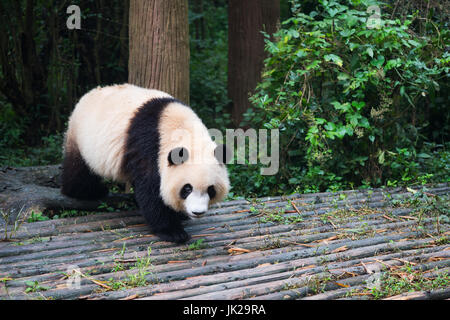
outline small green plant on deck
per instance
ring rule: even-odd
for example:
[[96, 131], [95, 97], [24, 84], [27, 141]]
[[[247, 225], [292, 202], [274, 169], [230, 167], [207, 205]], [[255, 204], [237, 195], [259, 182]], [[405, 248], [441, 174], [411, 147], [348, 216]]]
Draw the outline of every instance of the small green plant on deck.
[[381, 284], [379, 288], [375, 287], [367, 291], [371, 293], [374, 299], [380, 299], [401, 294], [407, 292], [423, 291], [434, 290], [442, 288], [447, 288], [450, 284], [450, 275], [446, 272], [441, 272], [434, 276], [425, 276], [418, 270], [414, 270], [410, 264], [406, 264], [400, 268], [392, 268], [388, 271], [382, 273], [381, 278]]
[[111, 212], [115, 212], [117, 210], [113, 207], [108, 205], [106, 202], [103, 202], [96, 208], [103, 211]]
[[25, 290], [25, 293], [29, 293], [33, 292], [44, 291], [48, 290], [50, 288], [43, 286], [39, 285], [38, 281], [26, 281], [25, 283], [27, 287]]
[[42, 213], [43, 212], [36, 212], [32, 211], [28, 219], [27, 218], [27, 222], [32, 223], [32, 222], [43, 221], [49, 220], [50, 218]]
[[304, 220], [302, 216], [298, 214], [292, 214], [292, 212], [286, 213], [288, 206], [284, 208], [265, 209], [261, 210], [262, 217], [258, 220], [262, 223], [269, 223], [269, 222], [281, 224], [294, 224], [302, 222]]
[[23, 212], [23, 207], [22, 207], [17, 215], [14, 220], [14, 221], [13, 225], [9, 224], [10, 220], [10, 217], [12, 213], [11, 211], [0, 209], [0, 215], [5, 223], [3, 227], [4, 227], [4, 234], [3, 239], [0, 240], [3, 241], [12, 241], [13, 236], [14, 236], [24, 221], [26, 219], [22, 219], [21, 216]]
[[205, 242], [204, 244], [205, 239], [201, 238], [192, 243], [188, 246], [188, 250], [198, 250], [203, 249], [208, 247], [208, 246]]
[[[108, 284], [113, 290], [117, 290], [138, 287], [148, 285], [149, 283], [147, 276], [153, 272], [148, 269], [151, 269], [153, 265], [152, 265], [150, 256], [151, 252], [151, 248], [148, 246], [146, 255], [142, 257], [138, 257], [136, 253], [135, 261], [134, 265], [128, 269], [125, 268], [125, 265], [120, 262], [115, 261], [115, 265], [112, 272], [124, 271], [126, 275], [125, 279], [120, 279], [116, 280], [112, 278], [109, 279]], [[123, 259], [125, 252], [125, 243], [122, 250], [119, 253]]]
[[417, 191], [411, 188], [407, 189], [412, 193], [411, 197], [404, 199], [391, 199], [390, 201], [394, 206], [401, 207], [406, 207], [414, 210], [409, 214], [417, 218], [417, 226], [420, 231], [424, 228], [423, 223], [426, 218], [432, 218], [438, 234], [441, 233], [441, 224], [450, 224], [450, 195], [436, 195], [429, 193], [427, 187], [423, 187]]

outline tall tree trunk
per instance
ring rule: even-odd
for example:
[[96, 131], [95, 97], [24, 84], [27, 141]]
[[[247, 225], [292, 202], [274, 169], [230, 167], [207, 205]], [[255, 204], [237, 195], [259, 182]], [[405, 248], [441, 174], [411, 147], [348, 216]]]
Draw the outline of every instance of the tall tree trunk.
[[279, 0], [229, 0], [229, 6], [228, 21], [229, 25], [228, 32], [228, 44], [229, 48], [228, 57], [228, 95], [232, 103], [232, 118], [235, 125], [238, 126], [242, 120], [242, 114], [250, 107], [249, 97], [254, 91], [257, 84], [260, 80], [264, 57], [264, 37], [261, 32], [262, 31], [272, 34], [276, 29], [279, 21], [280, 9], [280, 5]]
[[189, 103], [189, 36], [188, 13], [188, 0], [131, 0], [129, 14], [129, 82], [144, 87], [157, 89], [167, 92], [185, 103]]

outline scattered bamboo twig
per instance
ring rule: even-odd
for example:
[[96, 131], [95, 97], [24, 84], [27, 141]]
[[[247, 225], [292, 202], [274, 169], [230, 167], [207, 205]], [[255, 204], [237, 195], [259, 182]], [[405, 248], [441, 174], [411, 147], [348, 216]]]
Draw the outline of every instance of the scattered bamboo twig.
[[417, 220], [417, 218], [416, 217], [401, 215], [403, 216], [399, 216], [397, 217], [403, 218], [409, 220]]
[[410, 261], [409, 261], [399, 258], [394, 258], [392, 259], [397, 260], [404, 263], [405, 264], [417, 265], [418, 264]]
[[390, 221], [395, 221], [397, 220], [386, 215], [383, 215], [382, 217]]
[[290, 201], [290, 203], [295, 210], [300, 216], [301, 214], [301, 212], [300, 211], [294, 203], [293, 201]]
[[233, 254], [237, 254], [248, 253], [252, 251], [247, 249], [235, 247], [233, 248], [231, 248], [227, 250], [228, 253]]
[[80, 271], [76, 269], [74, 269], [74, 272], [76, 272], [80, 274], [80, 276], [102, 287], [108, 290], [112, 290], [113, 289], [109, 286], [103, 283], [102, 281], [96, 280], [84, 274]]

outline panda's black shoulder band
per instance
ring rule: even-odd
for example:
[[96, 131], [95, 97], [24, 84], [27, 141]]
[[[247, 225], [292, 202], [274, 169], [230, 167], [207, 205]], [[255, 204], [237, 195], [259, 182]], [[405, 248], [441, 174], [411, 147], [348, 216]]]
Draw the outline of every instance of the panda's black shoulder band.
[[144, 172], [151, 172], [158, 180], [154, 182], [159, 184], [158, 156], [160, 148], [160, 139], [159, 124], [162, 113], [168, 104], [179, 101], [173, 98], [156, 98], [148, 101], [138, 108], [134, 116], [130, 121], [126, 139], [122, 169], [126, 175], [132, 179]]

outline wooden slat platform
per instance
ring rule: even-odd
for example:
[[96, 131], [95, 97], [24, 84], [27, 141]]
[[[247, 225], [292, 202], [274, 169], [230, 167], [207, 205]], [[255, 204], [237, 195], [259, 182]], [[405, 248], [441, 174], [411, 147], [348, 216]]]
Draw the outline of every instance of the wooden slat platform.
[[[436, 218], [426, 212], [419, 216], [414, 212], [416, 207], [400, 201], [413, 198], [413, 193], [403, 188], [299, 195], [259, 199], [253, 203], [242, 200], [227, 202], [212, 208], [207, 216], [197, 221], [188, 221], [186, 229], [193, 237], [187, 244], [177, 245], [160, 241], [148, 232], [142, 217], [136, 212], [101, 213], [75, 218], [60, 219], [22, 224], [10, 242], [0, 242], [0, 299], [369, 299], [374, 298], [369, 288], [375, 286], [381, 275], [406, 265], [429, 279], [449, 272], [450, 263], [449, 224], [436, 224]], [[450, 287], [443, 286], [435, 290], [401, 294], [390, 298], [409, 299], [446, 299], [450, 297]], [[446, 183], [428, 189], [428, 195], [449, 196], [450, 187]], [[0, 236], [6, 231], [2, 227]]]

